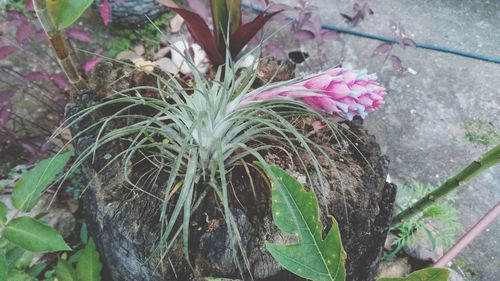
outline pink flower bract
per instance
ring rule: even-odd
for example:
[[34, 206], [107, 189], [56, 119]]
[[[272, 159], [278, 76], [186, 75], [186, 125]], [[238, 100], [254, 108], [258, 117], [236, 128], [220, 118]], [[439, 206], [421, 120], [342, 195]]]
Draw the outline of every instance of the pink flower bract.
[[244, 99], [239, 105], [243, 105], [255, 101], [261, 101], [286, 98], [299, 99], [321, 113], [346, 120], [351, 120], [356, 116], [365, 117], [367, 112], [373, 111], [379, 107], [384, 103], [383, 98], [386, 94], [385, 89], [376, 81], [376, 75], [372, 74], [367, 74], [366, 69], [358, 72], [339, 68], [334, 68], [293, 84], [264, 90], [251, 95]]

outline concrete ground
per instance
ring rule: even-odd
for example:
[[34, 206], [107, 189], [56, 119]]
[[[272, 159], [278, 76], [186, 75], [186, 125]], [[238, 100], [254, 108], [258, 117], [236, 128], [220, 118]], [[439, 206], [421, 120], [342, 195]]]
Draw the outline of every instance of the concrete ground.
[[[384, 107], [366, 117], [366, 127], [375, 135], [383, 150], [390, 160], [390, 173], [392, 178], [400, 182], [409, 182], [413, 180], [428, 184], [436, 184], [453, 175], [485, 152], [489, 148], [472, 144], [465, 139], [464, 122], [476, 119], [492, 122], [496, 128], [500, 128], [500, 64], [491, 63], [423, 49], [399, 49], [394, 52], [401, 58], [404, 66], [414, 70], [414, 74], [407, 73], [397, 78], [388, 61], [385, 65], [383, 57], [371, 58], [372, 52], [380, 42], [343, 34], [344, 43], [333, 43], [328, 48], [330, 65], [341, 63], [358, 68], [366, 68], [371, 72], [378, 72], [380, 80], [389, 92]], [[367, 2], [375, 13], [360, 24], [356, 30], [382, 35], [390, 36], [389, 19], [402, 24], [408, 34], [416, 41], [436, 44], [471, 52], [500, 57], [500, 1], [418, 0], [372, 0]], [[458, 206], [462, 223], [467, 230], [500, 200], [500, 166], [492, 168], [472, 182], [460, 189]], [[498, 219], [460, 254], [460, 258], [467, 261], [479, 274], [479, 280], [484, 281], [500, 280], [500, 220]], [[352, 14], [352, 1], [338, 0], [312, 0], [308, 2], [320, 7], [319, 12], [324, 23], [343, 25], [339, 12]], [[296, 0], [288, 0], [289, 4]]]

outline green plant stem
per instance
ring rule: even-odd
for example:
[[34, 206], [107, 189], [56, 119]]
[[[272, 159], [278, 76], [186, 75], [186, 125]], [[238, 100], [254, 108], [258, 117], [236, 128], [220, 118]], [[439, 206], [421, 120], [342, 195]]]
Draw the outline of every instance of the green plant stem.
[[70, 43], [55, 25], [52, 19], [46, 4], [46, 0], [34, 0], [33, 3], [37, 17], [45, 32], [60, 65], [63, 71], [72, 85], [79, 90], [84, 90], [88, 88], [87, 82], [83, 77], [79, 68], [78, 60], [72, 48]]
[[477, 160], [468, 165], [467, 167], [454, 176], [450, 178], [435, 190], [431, 192], [411, 206], [404, 210], [395, 217], [393, 219], [391, 226], [395, 227], [402, 223], [402, 222], [423, 211], [432, 204], [445, 196], [459, 187], [468, 183], [478, 175], [494, 165], [500, 162], [500, 144], [495, 147], [484, 154]]

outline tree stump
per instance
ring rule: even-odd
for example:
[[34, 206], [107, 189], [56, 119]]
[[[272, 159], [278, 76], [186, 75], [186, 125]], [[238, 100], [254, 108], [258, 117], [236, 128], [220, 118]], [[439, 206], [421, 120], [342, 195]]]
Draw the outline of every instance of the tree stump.
[[[106, 270], [107, 280], [127, 281], [148, 280], [201, 280], [205, 277], [218, 277], [247, 280], [251, 274], [255, 280], [304, 280], [285, 271], [266, 250], [264, 241], [283, 243], [290, 242], [292, 238], [284, 236], [273, 223], [271, 213], [271, 195], [269, 187], [261, 177], [253, 176], [254, 194], [248, 180], [249, 175], [242, 167], [236, 166], [227, 177], [234, 190], [231, 200], [231, 210], [238, 225], [242, 244], [250, 266], [241, 273], [233, 257], [234, 253], [230, 246], [235, 237], [229, 237], [220, 206], [214, 195], [208, 195], [192, 216], [190, 233], [189, 258], [192, 268], [188, 264], [183, 252], [181, 239], [176, 239], [167, 255], [150, 256], [158, 243], [161, 231], [160, 218], [161, 202], [150, 195], [162, 196], [160, 185], [141, 186], [142, 192], [128, 187], [124, 180], [122, 162], [116, 161], [106, 167], [108, 160], [125, 148], [117, 141], [99, 149], [93, 161], [89, 159], [81, 166], [88, 186], [84, 192], [81, 205], [90, 232], [96, 243]], [[331, 167], [322, 158], [328, 184], [320, 187], [318, 196], [323, 222], [329, 230], [328, 215], [333, 215], [339, 223], [343, 244], [347, 254], [346, 268], [347, 280], [358, 281], [374, 280], [389, 227], [395, 196], [395, 185], [385, 183], [388, 163], [374, 138], [363, 129], [360, 120], [343, 124], [343, 133], [352, 136], [350, 141], [335, 142], [329, 135], [312, 135], [315, 141], [329, 145], [327, 151], [335, 161], [337, 167]], [[279, 151], [269, 151], [264, 155], [268, 162], [282, 167], [301, 180], [305, 179], [304, 170], [293, 157]], [[93, 144], [98, 132], [97, 128], [82, 135], [73, 143], [77, 155]], [[76, 103], [68, 109], [70, 115], [91, 103], [100, 102], [94, 90], [80, 95]], [[94, 122], [112, 113], [104, 110], [91, 115], [72, 127], [73, 132], [80, 132]], [[306, 186], [317, 185], [317, 178], [306, 179]], [[312, 165], [307, 163], [307, 157], [302, 156], [308, 169], [312, 170]], [[196, 189], [208, 188], [201, 185]]]
[[[166, 11], [166, 7], [162, 5], [155, 0], [109, 0], [111, 15], [111, 23], [125, 26], [136, 25], [148, 22], [148, 17], [153, 20], [160, 16], [160, 15]], [[99, 8], [103, 1], [101, 0], [95, 0], [95, 7]]]

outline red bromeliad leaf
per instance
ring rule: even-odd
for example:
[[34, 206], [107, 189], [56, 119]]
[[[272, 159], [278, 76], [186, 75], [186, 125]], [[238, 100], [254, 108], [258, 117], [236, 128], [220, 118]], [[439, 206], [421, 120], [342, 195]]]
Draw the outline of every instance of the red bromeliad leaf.
[[315, 34], [312, 32], [308, 30], [297, 30], [299, 31], [295, 31], [293, 34], [294, 39], [300, 42], [311, 40], [315, 38]]
[[47, 74], [45, 72], [41, 71], [33, 71], [23, 76], [23, 78], [25, 81], [30, 83], [33, 82], [46, 79], [47, 78]]
[[0, 128], [3, 128], [10, 118], [12, 110], [12, 105], [10, 104], [6, 104], [8, 105], [4, 105], [1, 109], [0, 107]]
[[91, 35], [84, 30], [83, 28], [79, 27], [72, 27], [74, 28], [70, 28], [67, 32], [68, 37], [72, 38], [72, 39], [87, 43], [91, 42], [92, 40]]
[[207, 20], [209, 12], [209, 9], [205, 2], [201, 0], [187, 0], [188, 3], [191, 8], [199, 15], [205, 20]]
[[19, 44], [23, 44], [26, 39], [34, 32], [34, 29], [32, 23], [28, 21], [24, 21], [18, 28], [15, 35], [16, 41]]
[[196, 43], [200, 45], [207, 55], [214, 66], [218, 66], [224, 64], [225, 58], [220, 54], [214, 37], [209, 28], [201, 16], [193, 12], [189, 11], [185, 9], [171, 7], [172, 10], [177, 13], [184, 18], [187, 27]]
[[16, 47], [9, 45], [8, 46], [4, 46], [0, 47], [0, 60], [7, 58], [9, 56], [14, 53], [17, 49]]
[[230, 41], [230, 46], [229, 46], [232, 57], [236, 57], [237, 55], [244, 47], [271, 18], [278, 13], [282, 12], [282, 10], [276, 11], [271, 13], [265, 14], [261, 13], [253, 20], [247, 23], [240, 25], [236, 32], [231, 36]]
[[96, 64], [103, 60], [103, 58], [101, 57], [94, 57], [86, 62], [83, 67], [85, 73], [87, 74], [94, 68]]
[[104, 0], [101, 4], [99, 8], [100, 15], [103, 20], [103, 21], [106, 26], [109, 24], [110, 20], [110, 7], [109, 0]]

